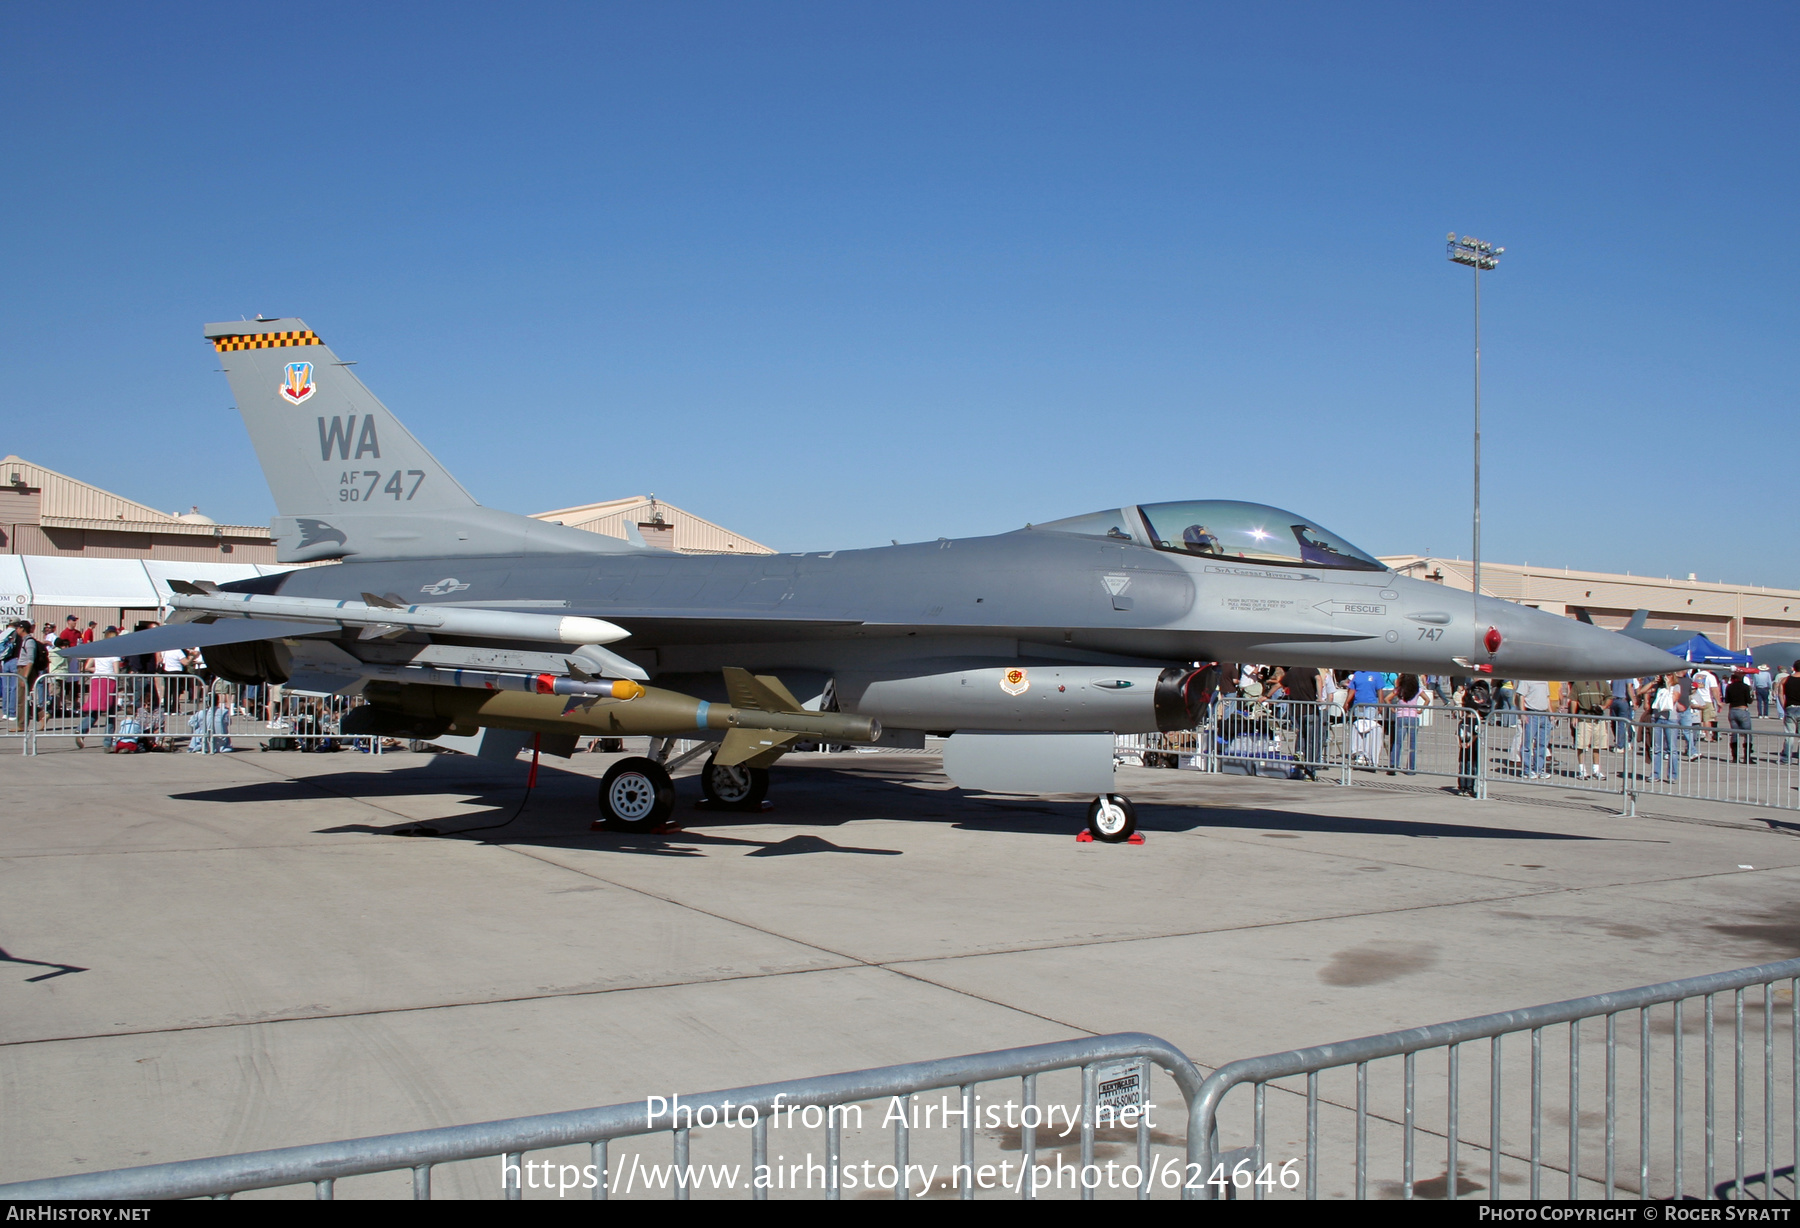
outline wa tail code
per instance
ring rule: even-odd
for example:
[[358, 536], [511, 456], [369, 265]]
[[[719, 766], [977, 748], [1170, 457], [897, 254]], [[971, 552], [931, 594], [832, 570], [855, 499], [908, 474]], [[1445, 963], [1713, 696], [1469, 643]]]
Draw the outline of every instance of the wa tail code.
[[[366, 455], [379, 459], [381, 454], [374, 415], [362, 415], [362, 423], [359, 434], [357, 427], [358, 415], [352, 414], [346, 418], [334, 417], [328, 419], [322, 416], [317, 419], [321, 457], [322, 462], [331, 460], [334, 447], [340, 460], [361, 459]], [[355, 453], [350, 455], [353, 435], [355, 439]]]

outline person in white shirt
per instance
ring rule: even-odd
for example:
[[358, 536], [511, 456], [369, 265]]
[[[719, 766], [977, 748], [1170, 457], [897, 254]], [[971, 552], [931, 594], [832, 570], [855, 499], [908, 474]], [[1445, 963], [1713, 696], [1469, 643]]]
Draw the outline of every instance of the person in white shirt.
[[1717, 742], [1717, 718], [1721, 697], [1721, 690], [1716, 676], [1709, 670], [1700, 670], [1695, 673], [1693, 688], [1694, 701], [1693, 706], [1698, 710], [1697, 723], [1710, 727], [1712, 731], [1705, 740]]
[[1548, 682], [1540, 680], [1519, 680], [1516, 685], [1516, 698], [1522, 714], [1521, 765], [1527, 779], [1537, 779], [1545, 775], [1550, 725], [1549, 715], [1550, 695]]
[[[104, 721], [107, 748], [111, 750], [114, 725], [114, 710], [117, 698], [117, 678], [122, 666], [122, 658], [115, 656], [100, 656], [88, 659], [87, 670], [94, 676], [87, 686], [82, 702], [82, 718], [76, 741], [77, 748], [84, 748], [83, 736], [97, 723]], [[107, 626], [101, 639], [110, 640], [118, 637], [118, 627]]]

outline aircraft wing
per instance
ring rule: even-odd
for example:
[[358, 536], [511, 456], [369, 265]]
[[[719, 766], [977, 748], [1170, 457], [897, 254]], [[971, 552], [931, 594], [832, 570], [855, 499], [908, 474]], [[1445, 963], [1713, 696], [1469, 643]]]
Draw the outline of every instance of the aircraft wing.
[[56, 651], [66, 658], [119, 657], [155, 653], [174, 648], [198, 648], [335, 631], [335, 627], [312, 622], [281, 622], [240, 618], [223, 618], [213, 622], [171, 624]]

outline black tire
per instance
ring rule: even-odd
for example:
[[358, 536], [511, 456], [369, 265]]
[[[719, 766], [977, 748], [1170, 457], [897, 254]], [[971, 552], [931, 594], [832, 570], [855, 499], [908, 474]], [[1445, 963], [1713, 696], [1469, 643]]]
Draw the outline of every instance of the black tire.
[[1135, 808], [1129, 799], [1122, 795], [1113, 794], [1099, 796], [1089, 805], [1087, 816], [1087, 828], [1095, 841], [1111, 843], [1125, 842], [1135, 833], [1137, 825]]
[[599, 791], [599, 806], [607, 827], [615, 831], [635, 833], [653, 832], [668, 821], [675, 808], [675, 791], [669, 774], [661, 765], [648, 758], [632, 757], [614, 764], [603, 777]]
[[722, 767], [716, 765], [716, 751], [707, 761], [700, 774], [700, 779], [704, 797], [715, 805], [742, 810], [757, 810], [768, 791], [770, 781], [768, 769], [744, 766]]

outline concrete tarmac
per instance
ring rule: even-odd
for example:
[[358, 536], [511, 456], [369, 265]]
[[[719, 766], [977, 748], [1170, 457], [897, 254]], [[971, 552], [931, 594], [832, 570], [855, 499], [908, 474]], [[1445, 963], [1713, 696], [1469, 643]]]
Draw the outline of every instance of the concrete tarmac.
[[[966, 795], [925, 755], [792, 755], [776, 769], [772, 812], [747, 815], [698, 810], [698, 782], [680, 773], [679, 831], [655, 837], [590, 833], [597, 781], [611, 756], [548, 760], [524, 814], [506, 827], [459, 839], [396, 837], [421, 821], [447, 832], [503, 821], [520, 799], [526, 767], [444, 755], [108, 755], [72, 752], [0, 757], [0, 993], [0, 1182], [599, 1105], [1124, 1030], [1161, 1034], [1208, 1069], [1235, 1058], [1800, 955], [1800, 825], [1793, 813], [1648, 799], [1659, 812], [1621, 819], [1596, 799], [1534, 793], [1476, 804], [1424, 783], [1357, 788], [1122, 767], [1118, 786], [1138, 803], [1144, 846], [1077, 843], [1085, 802]], [[472, 1175], [441, 1190], [495, 1196]]]

